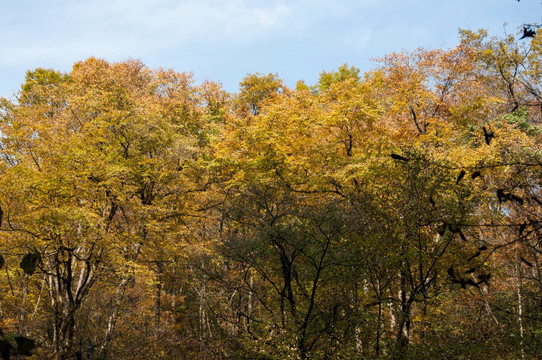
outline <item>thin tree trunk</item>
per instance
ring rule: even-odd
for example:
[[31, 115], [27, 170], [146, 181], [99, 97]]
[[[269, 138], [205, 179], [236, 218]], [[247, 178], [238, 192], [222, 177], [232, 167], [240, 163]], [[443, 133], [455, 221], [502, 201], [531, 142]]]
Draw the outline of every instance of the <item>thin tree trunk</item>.
[[100, 348], [100, 351], [104, 359], [108, 357], [106, 356], [108, 347], [113, 339], [116, 326], [117, 315], [118, 309], [121, 303], [126, 287], [129, 282], [129, 277], [124, 277], [118, 287], [117, 292], [115, 296], [115, 300], [108, 318], [107, 329], [106, 327], [105, 337], [104, 341]]
[[156, 284], [155, 305], [155, 326], [157, 329], [160, 323], [161, 311], [161, 293], [162, 285], [159, 279]]
[[383, 302], [379, 301], [378, 306], [378, 315], [377, 322], [376, 337], [375, 348], [375, 352], [377, 356], [380, 356], [380, 339], [381, 335], [382, 319], [382, 303]]
[[25, 335], [26, 335], [25, 326], [24, 327], [25, 319], [25, 313], [26, 313], [25, 309], [26, 301], [28, 290], [28, 281], [29, 275], [24, 273], [23, 277], [22, 296], [21, 304], [19, 312], [19, 333]]
[[413, 299], [409, 297], [406, 290], [407, 286], [406, 281], [406, 275], [403, 273], [399, 273], [401, 286], [399, 294], [401, 310], [400, 315], [399, 321], [397, 325], [395, 349], [393, 355], [393, 359], [403, 359], [406, 355], [406, 350], [408, 346], [410, 333], [410, 314], [412, 302]]
[[252, 272], [251, 272], [249, 276], [249, 282], [250, 290], [248, 293], [247, 308], [247, 312], [248, 316], [246, 318], [247, 331], [251, 332], [250, 331], [250, 319], [252, 318], [253, 308], [253, 294], [252, 296], [254, 279]]
[[162, 281], [162, 277], [164, 270], [164, 264], [161, 262], [157, 262], [157, 279], [155, 297], [155, 326], [157, 329], [160, 323], [161, 313], [161, 303]]
[[525, 359], [524, 346], [524, 339], [523, 316], [523, 311], [522, 294], [521, 290], [522, 288], [522, 277], [520, 264], [518, 250], [516, 246], [516, 263], [515, 261], [517, 283], [516, 283], [518, 303], [518, 322], [520, 334], [520, 345], [521, 359], [523, 360]]

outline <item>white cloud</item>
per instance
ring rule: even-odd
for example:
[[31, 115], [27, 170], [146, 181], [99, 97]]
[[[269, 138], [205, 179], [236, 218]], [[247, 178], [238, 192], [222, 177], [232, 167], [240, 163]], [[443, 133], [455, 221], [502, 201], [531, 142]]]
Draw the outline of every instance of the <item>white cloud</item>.
[[189, 41], [195, 38], [203, 38], [207, 41], [219, 41], [225, 39], [241, 41], [268, 35], [272, 31], [281, 31], [292, 14], [292, 8], [280, 2], [274, 1], [259, 6], [245, 0], [217, 1], [203, 0], [174, 1], [138, 2], [122, 0], [112, 1], [101, 0], [71, 7], [70, 12], [83, 23], [87, 23], [91, 26], [98, 21], [103, 27], [94, 29], [102, 34], [113, 31], [113, 38], [124, 37], [130, 37], [140, 42], [149, 41], [168, 44], [176, 42]]
[[263, 71], [288, 73], [294, 78], [309, 78], [312, 73], [347, 62], [358, 67], [370, 59], [393, 51], [420, 46], [430, 47], [455, 44], [458, 27], [492, 27], [501, 31], [503, 21], [508, 21], [510, 30], [523, 22], [537, 22], [530, 18], [541, 13], [538, 1], [518, 3], [510, 0], [491, 0], [444, 2], [429, 0], [51, 0], [28, 0], [6, 1], [0, 0], [0, 86], [13, 88], [10, 82], [16, 72], [24, 78], [24, 70], [40, 66], [69, 71], [73, 63], [91, 56], [101, 57], [111, 61], [118, 61], [128, 58], [140, 58], [150, 66], [171, 66], [178, 70], [195, 70], [197, 78], [202, 73], [216, 80], [235, 75], [237, 81], [242, 73]]
[[[13, 66], [21, 63], [28, 63], [29, 59], [55, 60], [94, 55], [105, 57], [139, 57], [166, 49], [200, 42], [210, 44], [227, 42], [233, 45], [241, 46], [264, 38], [287, 35], [294, 16], [292, 7], [281, 1], [258, 2], [245, 0], [215, 1], [211, 0], [199, 0], [176, 1], [165, 0], [151, 1], [96, 0], [83, 2], [65, 2], [61, 12], [56, 8], [54, 21], [50, 21], [51, 10], [37, 11], [34, 19], [29, 19], [29, 24], [40, 29], [37, 33], [21, 31], [22, 36], [14, 36], [3, 44], [3, 53], [10, 56], [0, 56], [0, 66]], [[23, 30], [27, 24], [13, 24]], [[17, 28], [10, 33], [17, 34]]]

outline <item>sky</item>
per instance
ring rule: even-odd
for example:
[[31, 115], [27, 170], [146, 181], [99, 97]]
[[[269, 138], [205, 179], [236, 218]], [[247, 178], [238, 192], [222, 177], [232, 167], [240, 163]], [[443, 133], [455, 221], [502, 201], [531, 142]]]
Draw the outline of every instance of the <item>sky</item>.
[[69, 72], [74, 63], [94, 56], [114, 62], [137, 58], [150, 68], [171, 68], [179, 72], [193, 72], [196, 81], [211, 80], [222, 83], [227, 92], [236, 92], [244, 76], [255, 73], [278, 74], [291, 88], [299, 79], [313, 85], [323, 70], [331, 71], [346, 63], [367, 71], [376, 66], [373, 59], [392, 53], [422, 47], [427, 49], [455, 47], [459, 42], [458, 29], [487, 29], [491, 35], [503, 36], [507, 33], [517, 33], [524, 23], [542, 23], [542, 0], [231, 0], [0, 0], [0, 97], [10, 97], [19, 89], [27, 71], [40, 67]]

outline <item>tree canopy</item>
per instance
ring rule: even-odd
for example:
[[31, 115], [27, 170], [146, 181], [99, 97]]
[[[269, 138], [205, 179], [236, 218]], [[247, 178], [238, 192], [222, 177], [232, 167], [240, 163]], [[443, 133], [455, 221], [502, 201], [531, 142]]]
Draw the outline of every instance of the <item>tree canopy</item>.
[[377, 60], [375, 68], [367, 73], [346, 64], [334, 71], [322, 72], [316, 85], [300, 82], [292, 90], [275, 74], [249, 74], [241, 82], [238, 94], [229, 94], [211, 80], [197, 85], [191, 74], [147, 67], [139, 61], [112, 63], [94, 57], [75, 64], [69, 74], [47, 69], [30, 70], [14, 100], [0, 100], [0, 357], [76, 359], [224, 359], [443, 359], [476, 358], [501, 359], [536, 358], [541, 351], [542, 309], [542, 137], [542, 38], [519, 42], [513, 35], [490, 39], [484, 31], [461, 31], [457, 48], [394, 53]]

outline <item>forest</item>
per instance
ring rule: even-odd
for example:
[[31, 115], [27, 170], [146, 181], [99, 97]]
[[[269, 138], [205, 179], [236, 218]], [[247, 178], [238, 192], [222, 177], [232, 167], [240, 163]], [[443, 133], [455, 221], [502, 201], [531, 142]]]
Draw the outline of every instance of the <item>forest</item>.
[[213, 80], [197, 84], [192, 74], [149, 68], [137, 60], [112, 63], [95, 57], [76, 63], [70, 73], [41, 68], [28, 71], [19, 91], [10, 99], [0, 97], [0, 357], [6, 359], [539, 359], [542, 346], [542, 36], [520, 40], [513, 35], [491, 37], [484, 31], [461, 30], [456, 48], [406, 51], [376, 59], [374, 68], [366, 73], [346, 64], [333, 71], [323, 71], [316, 85], [299, 82], [291, 89], [276, 74], [248, 74], [240, 83], [238, 93], [229, 93]]

